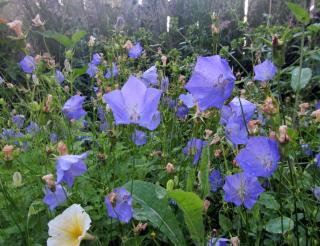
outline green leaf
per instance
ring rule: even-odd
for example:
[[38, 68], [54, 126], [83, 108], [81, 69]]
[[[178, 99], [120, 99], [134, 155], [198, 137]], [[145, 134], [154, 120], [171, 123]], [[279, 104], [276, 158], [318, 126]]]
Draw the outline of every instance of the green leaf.
[[200, 166], [200, 178], [201, 190], [202, 198], [204, 198], [208, 195], [210, 191], [209, 176], [210, 157], [209, 149], [209, 145], [205, 145], [202, 151], [201, 161]]
[[308, 11], [303, 8], [297, 4], [289, 2], [287, 4], [288, 7], [294, 15], [297, 20], [302, 23], [306, 24], [310, 21], [310, 17]]
[[72, 35], [71, 40], [73, 42], [73, 46], [77, 45], [75, 44], [77, 43], [87, 34], [86, 31], [81, 30], [76, 32]]
[[287, 217], [280, 217], [273, 219], [269, 220], [269, 221], [265, 227], [266, 230], [271, 233], [285, 233], [293, 229], [294, 227], [294, 221], [291, 219]]
[[267, 208], [269, 209], [278, 210], [280, 207], [279, 203], [276, 200], [273, 195], [266, 193], [264, 193], [260, 195], [259, 199], [259, 203], [263, 205]]
[[219, 224], [223, 231], [228, 232], [232, 229], [232, 223], [230, 219], [222, 214], [219, 214]]
[[49, 38], [53, 39], [61, 44], [67, 48], [71, 48], [73, 46], [73, 42], [66, 36], [62, 34], [55, 32], [51, 31], [47, 31], [42, 33], [40, 32], [36, 32], [47, 38]]
[[175, 200], [180, 209], [183, 211], [186, 224], [190, 233], [191, 237], [196, 245], [204, 245], [204, 230], [202, 213], [203, 207], [203, 202], [195, 193], [191, 192], [186, 192], [182, 190], [175, 190], [168, 193], [169, 197]]
[[319, 32], [320, 32], [320, 23], [315, 23], [311, 25], [306, 28], [311, 32], [315, 34]]
[[291, 78], [291, 86], [294, 91], [297, 91], [301, 89], [305, 88], [311, 79], [312, 75], [312, 70], [309, 68], [302, 68], [301, 73], [301, 77], [299, 80], [300, 69], [301, 68], [297, 67], [292, 71]]
[[171, 242], [175, 245], [186, 245], [184, 237], [181, 230], [180, 231], [179, 223], [168, 205], [168, 200], [166, 194], [167, 194], [165, 189], [157, 185], [147, 182], [136, 180], [132, 183], [131, 181], [123, 186], [130, 192], [132, 189], [132, 195], [134, 203], [140, 205], [134, 207], [134, 218], [138, 220], [147, 220], [151, 222], [153, 226], [158, 228], [162, 233], [168, 237]]

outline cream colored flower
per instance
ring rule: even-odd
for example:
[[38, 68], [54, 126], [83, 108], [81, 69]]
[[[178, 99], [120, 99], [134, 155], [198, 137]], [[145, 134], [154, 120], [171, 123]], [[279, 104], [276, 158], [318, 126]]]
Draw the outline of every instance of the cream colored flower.
[[18, 20], [14, 20], [14, 21], [7, 23], [7, 26], [12, 30], [15, 32], [17, 37], [21, 37], [23, 36], [22, 29], [22, 21]]
[[47, 246], [79, 246], [82, 240], [90, 238], [92, 239], [92, 236], [87, 233], [87, 230], [90, 228], [91, 220], [89, 216], [82, 207], [78, 204], [74, 204], [68, 208], [48, 223], [49, 231], [49, 237], [47, 241]]
[[34, 19], [32, 19], [32, 22], [33, 26], [37, 27], [42, 26], [46, 23], [43, 21], [42, 22], [40, 16], [38, 13]]

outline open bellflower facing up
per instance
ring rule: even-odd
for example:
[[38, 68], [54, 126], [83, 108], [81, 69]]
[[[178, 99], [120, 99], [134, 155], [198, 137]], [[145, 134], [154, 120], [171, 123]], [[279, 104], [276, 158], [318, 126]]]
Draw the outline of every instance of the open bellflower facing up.
[[70, 120], [78, 120], [82, 117], [86, 115], [86, 111], [82, 108], [85, 98], [84, 96], [74, 95], [76, 96], [73, 96], [69, 99], [67, 100], [62, 109], [62, 111], [66, 117]]
[[146, 144], [147, 140], [146, 133], [142, 131], [136, 130], [135, 131], [132, 135], [132, 140], [137, 146], [141, 146], [145, 144]]
[[143, 49], [140, 43], [141, 42], [137, 42], [134, 46], [130, 48], [128, 54], [129, 58], [131, 58], [136, 59], [140, 57], [143, 51]]
[[193, 96], [197, 100], [200, 111], [204, 111], [209, 108], [214, 107], [220, 109], [223, 105], [225, 100], [231, 96], [234, 85], [235, 78], [226, 60], [221, 58], [218, 54], [214, 56], [206, 57], [199, 56], [197, 60], [195, 68], [190, 79], [185, 87]]
[[132, 198], [132, 197], [129, 192], [125, 189], [121, 187], [122, 188], [117, 188], [111, 193], [107, 196], [105, 198], [105, 203], [107, 208], [107, 212], [109, 216], [109, 217], [117, 219], [122, 222], [124, 223], [128, 223], [131, 219], [133, 217]]
[[54, 188], [51, 189], [47, 186], [46, 185], [45, 192], [45, 196], [43, 200], [44, 203], [48, 205], [49, 209], [52, 211], [58, 206], [63, 203], [64, 203], [67, 198], [66, 193], [64, 189], [61, 185], [57, 184], [56, 184]]
[[35, 60], [32, 56], [28, 56], [28, 55], [24, 57], [19, 63], [20, 67], [22, 68], [23, 72], [30, 74], [36, 69], [36, 65]]
[[128, 80], [124, 85], [121, 90], [115, 90], [106, 94], [103, 96], [105, 101], [111, 108], [115, 119], [116, 124], [136, 124], [146, 128], [150, 130], [153, 130], [157, 128], [160, 122], [160, 113], [157, 109], [161, 95], [161, 91], [157, 89], [153, 88], [147, 88], [145, 84], [140, 80], [133, 76], [130, 76]]
[[264, 62], [255, 66], [254, 67], [254, 72], [255, 75], [253, 80], [264, 81], [272, 80], [275, 75], [277, 71], [277, 69], [275, 65], [269, 60], [265, 60]]
[[153, 66], [151, 67], [142, 74], [141, 79], [145, 84], [147, 86], [151, 85], [149, 84], [156, 85], [157, 85], [158, 82], [157, 77], [158, 79], [157, 70], [156, 66]]
[[86, 232], [89, 230], [91, 224], [91, 220], [89, 215], [85, 211], [79, 204], [73, 204], [59, 215], [52, 220], [48, 223], [49, 231], [48, 230], [49, 237], [47, 241], [47, 246], [79, 246], [82, 240], [93, 237]]
[[69, 187], [73, 187], [75, 177], [80, 176], [87, 171], [87, 167], [84, 161], [87, 157], [87, 153], [84, 153], [80, 155], [67, 155], [59, 156], [57, 159], [56, 163], [57, 181], [58, 184], [65, 182]]
[[183, 153], [186, 155], [190, 155], [194, 156], [193, 163], [193, 165], [196, 165], [198, 162], [201, 156], [202, 150], [204, 146], [205, 144], [206, 146], [206, 141], [202, 141], [201, 139], [193, 138], [192, 139], [188, 141], [187, 145], [184, 149], [183, 147]]
[[109, 67], [107, 67], [107, 71], [105, 75], [105, 77], [106, 79], [115, 78], [117, 77], [119, 72], [118, 73], [118, 68], [116, 64], [116, 63], [113, 62], [112, 65], [112, 74], [111, 72], [111, 68]]
[[237, 174], [226, 176], [225, 181], [223, 188], [225, 195], [224, 200], [227, 202], [231, 202], [238, 206], [242, 205], [243, 203], [246, 208], [250, 209], [254, 206], [260, 194], [264, 192], [264, 190], [260, 184], [257, 178], [249, 175], [245, 173], [237, 173]]
[[263, 177], [268, 177], [272, 175], [278, 166], [278, 162], [280, 159], [280, 154], [278, 148], [277, 142], [276, 141], [266, 137], [258, 136], [260, 137], [253, 137], [249, 138], [248, 142], [245, 148], [242, 149], [238, 154], [235, 159], [243, 171], [248, 174], [252, 176]]

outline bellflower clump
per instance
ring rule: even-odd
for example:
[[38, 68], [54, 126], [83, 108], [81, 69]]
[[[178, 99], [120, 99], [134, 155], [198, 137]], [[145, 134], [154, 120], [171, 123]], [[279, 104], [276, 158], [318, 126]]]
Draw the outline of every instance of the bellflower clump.
[[146, 144], [147, 140], [146, 135], [146, 133], [142, 131], [136, 130], [132, 135], [132, 140], [137, 146], [141, 146], [145, 144]]
[[31, 56], [26, 56], [19, 62], [20, 66], [24, 72], [29, 74], [33, 73], [33, 72], [36, 68], [36, 66], [35, 59]]
[[209, 108], [214, 107], [220, 109], [223, 105], [226, 99], [227, 99], [231, 96], [234, 85], [235, 78], [226, 60], [221, 58], [219, 55], [207, 57], [198, 57], [196, 65], [191, 77], [189, 81], [185, 87], [193, 96], [197, 100], [200, 111], [204, 111]]
[[254, 80], [262, 81], [265, 81], [272, 80], [275, 75], [277, 71], [277, 69], [275, 65], [269, 60], [265, 60], [264, 62], [258, 65], [254, 66], [254, 75], [255, 73]]
[[105, 102], [109, 105], [112, 110], [115, 120], [115, 124], [136, 124], [146, 128], [150, 130], [153, 130], [157, 128], [160, 122], [160, 113], [157, 108], [161, 95], [161, 91], [157, 89], [153, 88], [147, 88], [144, 83], [135, 77], [131, 75], [128, 80], [122, 88], [121, 90], [115, 90], [104, 95]]
[[190, 155], [194, 156], [193, 163], [193, 165], [196, 165], [198, 162], [201, 156], [202, 151], [203, 147], [207, 144], [206, 141], [202, 141], [201, 139], [193, 138], [192, 139], [188, 141], [187, 146], [183, 149], [183, 153], [186, 155], [190, 156]]
[[40, 129], [37, 123], [36, 123], [32, 121], [31, 120], [29, 124], [25, 129], [26, 133], [32, 135], [30, 136], [35, 136], [40, 130]]
[[58, 184], [57, 184], [51, 189], [46, 186], [45, 191], [45, 196], [43, 200], [44, 203], [48, 205], [49, 209], [52, 211], [58, 206], [66, 201], [67, 198], [66, 193], [66, 192], [62, 186]]
[[162, 92], [167, 92], [169, 87], [169, 79], [168, 77], [164, 77], [161, 81], [160, 88]]
[[12, 121], [16, 126], [19, 130], [20, 129], [23, 127], [25, 119], [25, 116], [23, 115], [16, 115], [12, 116]]
[[76, 96], [73, 96], [69, 99], [67, 100], [62, 109], [62, 111], [66, 117], [70, 120], [78, 120], [82, 117], [86, 115], [86, 111], [82, 108], [85, 98], [84, 96], [74, 95]]
[[256, 202], [259, 196], [264, 190], [260, 184], [257, 178], [249, 175], [245, 173], [237, 173], [237, 174], [226, 176], [225, 181], [223, 188], [225, 195], [224, 200], [227, 202], [231, 202], [238, 206], [242, 205], [243, 203], [246, 208], [251, 209]]
[[151, 85], [149, 84], [155, 85], [159, 82], [157, 80], [158, 76], [157, 74], [157, 70], [156, 66], [153, 66], [151, 67], [142, 74], [141, 79], [145, 84], [147, 86]]
[[216, 192], [223, 184], [223, 179], [219, 170], [213, 170], [210, 174], [209, 178], [209, 182], [211, 187], [211, 191], [214, 192]]
[[131, 58], [136, 59], [140, 57], [143, 51], [143, 49], [140, 43], [141, 42], [137, 42], [134, 46], [129, 49], [129, 53], [128, 54], [129, 58]]
[[105, 198], [105, 203], [107, 208], [107, 212], [109, 216], [109, 217], [117, 219], [122, 222], [124, 223], [128, 223], [131, 219], [133, 217], [132, 198], [132, 197], [129, 192], [125, 189], [121, 187], [122, 188], [117, 188], [111, 193], [107, 196]]
[[84, 153], [80, 155], [67, 155], [59, 156], [56, 162], [57, 179], [57, 183], [59, 184], [63, 182], [64, 182], [70, 187], [72, 187], [74, 182], [75, 177], [79, 176], [86, 172], [87, 171], [87, 167], [84, 161], [87, 157], [87, 153]]
[[271, 176], [278, 167], [278, 162], [280, 159], [280, 154], [278, 149], [278, 145], [276, 141], [266, 137], [253, 137], [249, 138], [248, 142], [245, 148], [242, 149], [235, 158], [237, 162], [244, 172], [252, 176], [267, 177]]

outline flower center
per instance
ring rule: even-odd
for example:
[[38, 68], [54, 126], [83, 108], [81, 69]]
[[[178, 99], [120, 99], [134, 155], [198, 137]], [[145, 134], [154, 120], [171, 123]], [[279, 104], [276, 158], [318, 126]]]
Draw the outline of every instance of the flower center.
[[135, 106], [132, 110], [131, 114], [130, 115], [130, 121], [135, 122], [133, 123], [137, 123], [140, 119], [141, 116], [140, 115], [137, 111], [137, 106]]
[[81, 237], [83, 233], [81, 226], [77, 223], [72, 229], [70, 233], [71, 233], [71, 237], [74, 239], [79, 239], [80, 235]]
[[242, 177], [241, 175], [240, 186], [238, 191], [238, 195], [241, 201], [243, 202], [245, 199], [245, 191]]

